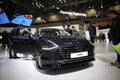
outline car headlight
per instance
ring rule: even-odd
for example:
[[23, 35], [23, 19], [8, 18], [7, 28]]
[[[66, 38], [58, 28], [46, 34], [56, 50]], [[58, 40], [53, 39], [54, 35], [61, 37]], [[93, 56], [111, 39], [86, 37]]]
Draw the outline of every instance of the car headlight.
[[53, 42], [49, 40], [48, 41], [48, 42], [43, 45], [42, 48], [44, 50], [50, 50], [54, 49], [58, 47], [58, 45]]

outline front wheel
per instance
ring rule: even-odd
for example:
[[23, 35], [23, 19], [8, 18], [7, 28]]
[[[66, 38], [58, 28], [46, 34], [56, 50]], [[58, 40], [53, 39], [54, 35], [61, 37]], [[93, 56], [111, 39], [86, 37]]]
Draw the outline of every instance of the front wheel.
[[41, 55], [42, 55], [39, 50], [36, 51], [36, 55], [35, 59], [37, 68], [41, 68]]
[[39, 61], [36, 57], [35, 61], [36, 59], [36, 64], [37, 68], [40, 68]]

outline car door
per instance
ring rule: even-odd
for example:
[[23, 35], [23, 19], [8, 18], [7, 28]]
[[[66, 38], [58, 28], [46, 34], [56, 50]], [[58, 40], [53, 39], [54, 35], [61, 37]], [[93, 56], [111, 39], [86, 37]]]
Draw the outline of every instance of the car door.
[[13, 50], [17, 53], [22, 53], [27, 54], [25, 53], [29, 54], [33, 54], [35, 51], [36, 46], [37, 42], [37, 37], [21, 36], [13, 36], [12, 40], [13, 46]]

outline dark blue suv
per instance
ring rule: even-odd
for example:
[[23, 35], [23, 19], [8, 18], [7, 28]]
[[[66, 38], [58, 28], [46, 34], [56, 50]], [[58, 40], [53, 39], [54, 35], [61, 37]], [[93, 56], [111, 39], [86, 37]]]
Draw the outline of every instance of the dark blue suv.
[[42, 29], [38, 29], [33, 37], [23, 36], [13, 36], [12, 40], [13, 44], [13, 51], [17, 53], [30, 54], [31, 54], [35, 57], [36, 61], [37, 68], [38, 67], [44, 69], [53, 69], [65, 67], [69, 65], [79, 64], [92, 61], [95, 60], [94, 53], [94, 47], [89, 41], [84, 39], [80, 39], [73, 37], [68, 33], [65, 31], [61, 29], [47, 28], [40, 28]]

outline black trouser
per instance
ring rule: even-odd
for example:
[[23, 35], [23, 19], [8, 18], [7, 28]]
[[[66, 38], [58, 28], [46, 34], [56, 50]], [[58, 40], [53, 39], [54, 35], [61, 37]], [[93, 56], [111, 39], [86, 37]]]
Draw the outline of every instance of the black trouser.
[[13, 50], [13, 46], [11, 41], [9, 41], [9, 58], [16, 57], [17, 57], [17, 55]]
[[6, 47], [6, 46], [5, 42], [2, 42], [2, 49], [5, 49]]
[[117, 55], [117, 62], [119, 62], [120, 64], [120, 54], [117, 52], [116, 51]]
[[94, 37], [90, 37], [91, 42], [94, 43]]
[[8, 42], [2, 42], [2, 48], [5, 49], [7, 45], [7, 49], [9, 44]]
[[9, 48], [9, 58], [16, 57], [17, 57], [17, 55], [13, 50], [11, 45]]

